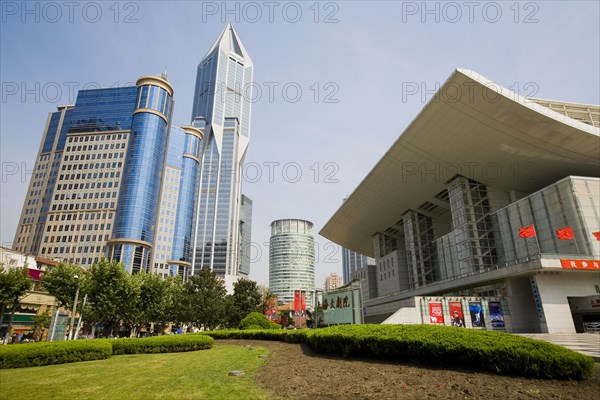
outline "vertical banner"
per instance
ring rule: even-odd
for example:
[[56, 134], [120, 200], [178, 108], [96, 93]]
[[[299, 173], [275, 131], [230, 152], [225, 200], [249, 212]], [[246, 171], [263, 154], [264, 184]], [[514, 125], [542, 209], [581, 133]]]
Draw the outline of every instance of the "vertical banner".
[[294, 293], [294, 311], [300, 311], [301, 309], [301, 305], [300, 290], [295, 290]]
[[471, 318], [471, 322], [473, 327], [485, 327], [485, 324], [483, 314], [483, 310], [480, 302], [478, 301], [476, 302], [469, 302], [469, 309]]
[[305, 311], [306, 309], [306, 291], [301, 291], [301, 311]]
[[465, 327], [464, 315], [463, 313], [462, 306], [461, 302], [448, 302], [450, 317], [451, 315], [451, 325], [457, 327]]
[[505, 326], [504, 317], [500, 302], [494, 301], [488, 303], [491, 320], [492, 327], [504, 328]]
[[444, 318], [443, 314], [442, 303], [440, 302], [433, 302], [429, 302], [430, 324], [444, 324]]

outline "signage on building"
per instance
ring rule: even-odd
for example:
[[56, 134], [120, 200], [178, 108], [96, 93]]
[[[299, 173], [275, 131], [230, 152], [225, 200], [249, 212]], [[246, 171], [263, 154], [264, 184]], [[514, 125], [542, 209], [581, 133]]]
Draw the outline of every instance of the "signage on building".
[[504, 316], [500, 302], [494, 301], [488, 303], [492, 327], [497, 328], [505, 328]]
[[561, 259], [560, 261], [563, 269], [569, 269], [600, 270], [600, 260], [579, 260], [565, 259]]
[[430, 324], [439, 324], [443, 325], [444, 323], [444, 318], [442, 306], [442, 303], [438, 301], [432, 302], [434, 301], [430, 301], [429, 304]]
[[323, 325], [354, 324], [361, 324], [363, 321], [363, 307], [361, 294], [359, 285], [351, 284], [336, 290], [320, 294], [321, 298], [317, 300], [317, 307], [320, 313], [322, 312], [323, 319], [322, 321]]
[[457, 327], [465, 327], [464, 315], [461, 302], [453, 301], [448, 302], [449, 312], [451, 319], [451, 325]]
[[481, 302], [477, 301], [478, 302], [469, 302], [469, 309], [471, 318], [471, 322], [473, 327], [485, 327], [485, 323], [484, 319], [482, 305], [481, 307]]

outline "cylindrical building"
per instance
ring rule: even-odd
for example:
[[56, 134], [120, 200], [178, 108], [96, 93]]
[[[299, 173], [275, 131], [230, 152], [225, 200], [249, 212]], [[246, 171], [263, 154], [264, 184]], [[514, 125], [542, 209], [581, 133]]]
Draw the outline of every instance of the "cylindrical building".
[[287, 303], [294, 300], [294, 290], [306, 291], [306, 308], [313, 308], [315, 270], [314, 239], [312, 234], [313, 226], [312, 222], [299, 219], [284, 219], [271, 222], [271, 229], [269, 267], [269, 290], [277, 296], [278, 300]]
[[165, 78], [156, 76], [146, 76], [139, 79], [136, 84], [138, 88], [138, 98], [132, 121], [129, 148], [119, 195], [119, 199], [112, 239], [109, 242], [110, 258], [123, 263], [126, 270], [130, 273], [148, 271], [152, 251], [161, 184], [172, 105], [173, 88]]

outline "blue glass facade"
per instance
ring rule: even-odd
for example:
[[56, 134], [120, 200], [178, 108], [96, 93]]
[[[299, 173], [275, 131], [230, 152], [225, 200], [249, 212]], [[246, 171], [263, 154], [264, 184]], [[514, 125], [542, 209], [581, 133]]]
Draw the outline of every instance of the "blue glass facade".
[[111, 244], [113, 247], [112, 258], [124, 263], [126, 270], [132, 273], [149, 270], [150, 255], [155, 233], [156, 216], [158, 208], [162, 174], [167, 144], [170, 113], [172, 106], [172, 88], [169, 93], [164, 87], [166, 82], [155, 78], [141, 78], [138, 82], [138, 92], [136, 108], [131, 123], [131, 134], [123, 178], [119, 194], [119, 200]]
[[191, 264], [192, 258], [193, 232], [198, 186], [198, 177], [200, 166], [202, 131], [192, 127], [176, 128], [172, 126], [169, 142], [169, 148], [167, 158], [167, 166], [174, 166], [181, 169], [175, 227], [173, 239], [170, 271], [171, 275], [179, 275], [188, 276], [188, 269]]
[[203, 156], [201, 164], [201, 177], [198, 195], [200, 200], [197, 209], [193, 264], [195, 273], [201, 268], [210, 268], [222, 276], [230, 275], [234, 276], [247, 275], [249, 268], [241, 266], [240, 214], [241, 196], [241, 171], [249, 139], [251, 104], [248, 100], [251, 91], [253, 63], [229, 24], [199, 65], [198, 69], [192, 119], [194, 121], [202, 120], [206, 123]]

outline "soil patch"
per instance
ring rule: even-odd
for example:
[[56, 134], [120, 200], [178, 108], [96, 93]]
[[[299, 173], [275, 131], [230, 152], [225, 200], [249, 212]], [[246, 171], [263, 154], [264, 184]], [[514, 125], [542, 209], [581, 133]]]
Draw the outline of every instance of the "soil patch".
[[482, 399], [490, 398], [509, 399], [600, 399], [600, 368], [596, 367], [594, 377], [582, 382], [570, 381], [530, 379], [459, 370], [451, 370], [422, 365], [389, 362], [358, 358], [347, 358], [318, 354], [305, 345], [266, 341], [236, 340], [218, 340], [216, 344], [231, 344], [267, 347], [272, 353], [257, 374], [257, 381], [269, 394], [270, 399], [309, 399], [313, 400], [346, 399]]

